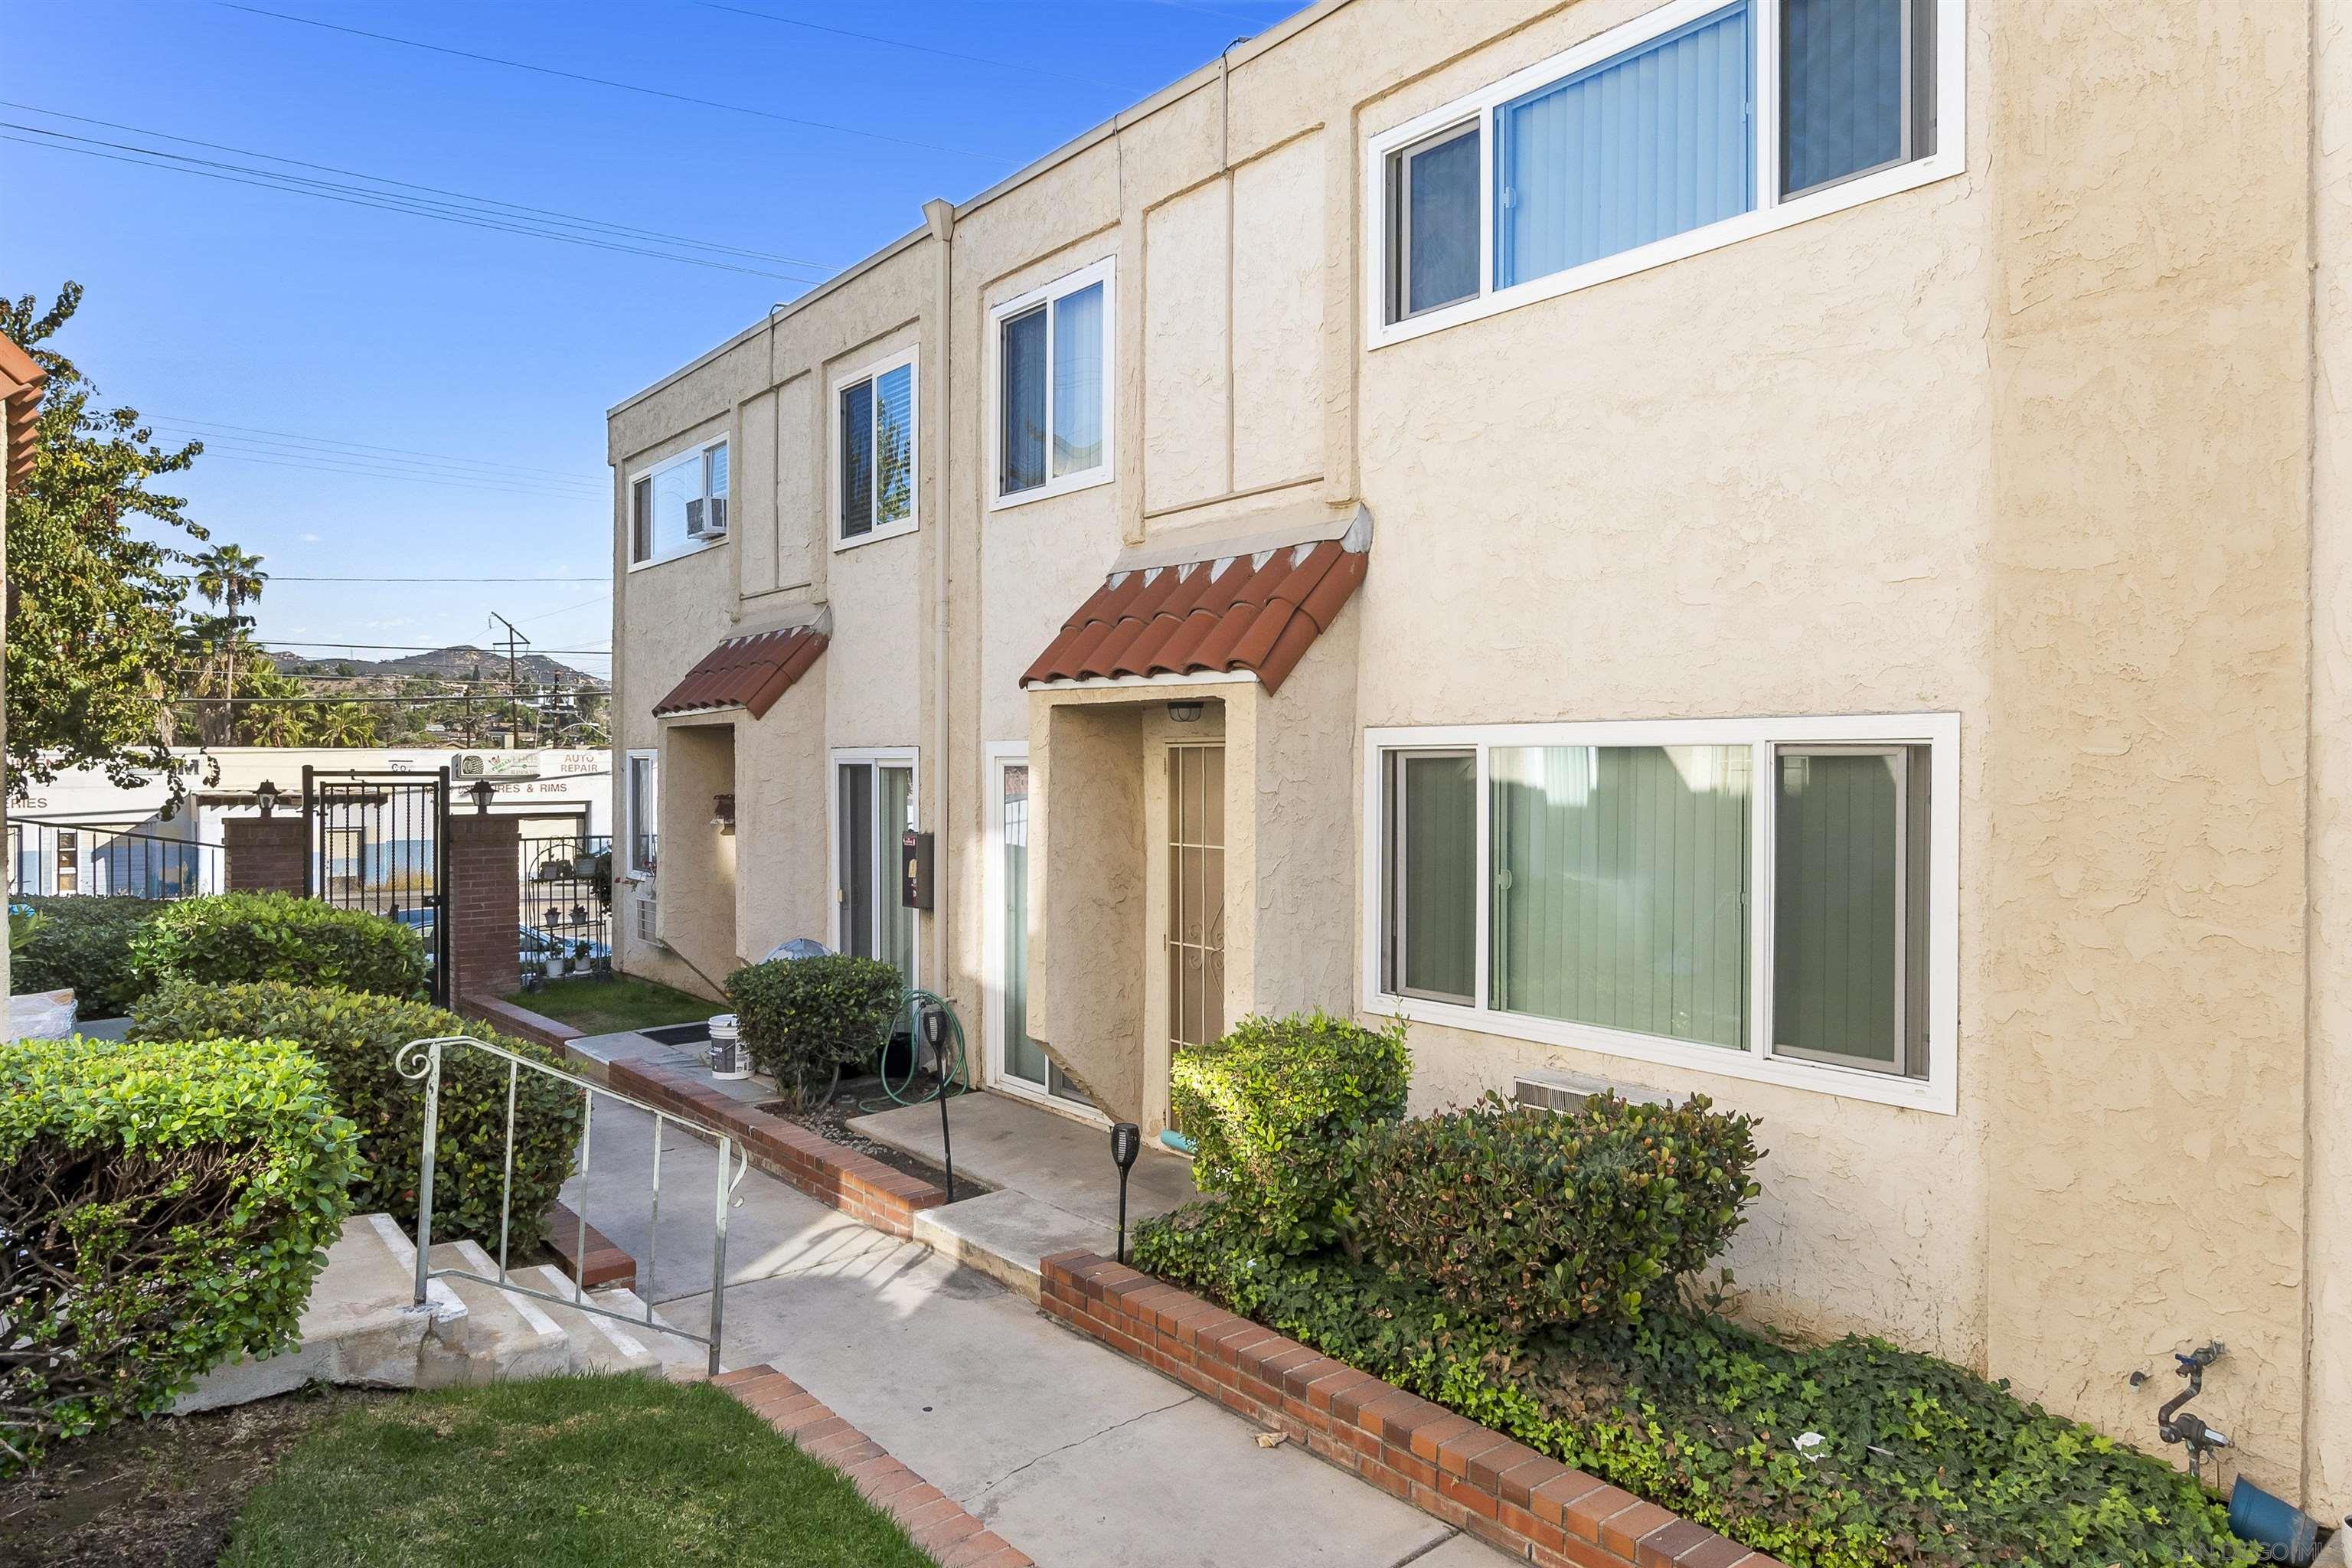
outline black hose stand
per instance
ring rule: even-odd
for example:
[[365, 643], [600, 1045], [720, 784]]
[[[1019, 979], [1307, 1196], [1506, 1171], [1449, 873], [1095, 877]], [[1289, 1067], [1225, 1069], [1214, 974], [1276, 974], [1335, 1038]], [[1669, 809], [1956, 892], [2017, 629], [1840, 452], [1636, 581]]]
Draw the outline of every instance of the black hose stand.
[[938, 1083], [937, 1094], [940, 1113], [947, 1202], [951, 1203], [956, 1199], [948, 1104], [950, 1085], [947, 1016], [940, 1007], [926, 1007], [921, 1016], [921, 1030], [931, 1058]]

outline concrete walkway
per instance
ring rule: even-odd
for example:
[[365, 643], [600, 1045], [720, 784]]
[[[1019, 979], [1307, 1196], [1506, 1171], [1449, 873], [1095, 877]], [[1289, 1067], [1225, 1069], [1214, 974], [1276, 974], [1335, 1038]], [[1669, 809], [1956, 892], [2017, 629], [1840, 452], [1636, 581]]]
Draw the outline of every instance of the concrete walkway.
[[[1289, 1445], [1260, 1449], [1249, 1425], [1180, 1386], [1048, 1321], [1018, 1294], [920, 1246], [870, 1230], [756, 1171], [746, 1176], [730, 1215], [723, 1329], [728, 1365], [771, 1363], [1045, 1568], [1328, 1564], [1356, 1568], [1495, 1568], [1510, 1560]], [[674, 1131], [663, 1140], [661, 1240], [649, 1294], [668, 1320], [698, 1331], [709, 1320], [714, 1154], [706, 1146]], [[630, 1252], [646, 1258], [652, 1118], [607, 1103], [597, 1111], [590, 1177], [566, 1186], [566, 1201], [589, 1200], [592, 1222]]]

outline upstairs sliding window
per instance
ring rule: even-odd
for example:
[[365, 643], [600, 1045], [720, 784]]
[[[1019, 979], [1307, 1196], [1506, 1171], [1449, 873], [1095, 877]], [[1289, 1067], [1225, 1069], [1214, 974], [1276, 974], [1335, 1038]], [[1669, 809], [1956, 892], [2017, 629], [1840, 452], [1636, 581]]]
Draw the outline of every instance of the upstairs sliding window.
[[1063, 492], [1106, 481], [1110, 477], [1112, 283], [1110, 263], [1096, 264], [995, 308], [996, 505]]
[[1549, 280], [1551, 293], [1601, 264], [1686, 237], [1678, 254], [1823, 209], [1823, 201], [1774, 210], [1854, 179], [1927, 160], [1937, 151], [1937, 32], [1942, 11], [1961, 0], [1680, 0], [1375, 141], [1383, 178], [1387, 324]]
[[908, 531], [916, 526], [916, 365], [912, 352], [858, 372], [835, 384], [835, 410], [838, 481], [836, 548]]

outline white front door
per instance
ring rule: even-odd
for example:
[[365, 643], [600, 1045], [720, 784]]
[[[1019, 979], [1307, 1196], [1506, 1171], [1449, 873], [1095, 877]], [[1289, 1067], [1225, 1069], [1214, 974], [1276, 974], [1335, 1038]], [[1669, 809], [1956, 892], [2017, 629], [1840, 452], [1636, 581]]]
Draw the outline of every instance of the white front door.
[[1085, 1107], [1091, 1102], [1069, 1081], [1027, 1030], [1028, 853], [1031, 811], [1030, 772], [1025, 750], [1008, 745], [992, 751], [989, 906], [992, 984], [987, 1021], [991, 1085], [1022, 1094], [1049, 1097]]

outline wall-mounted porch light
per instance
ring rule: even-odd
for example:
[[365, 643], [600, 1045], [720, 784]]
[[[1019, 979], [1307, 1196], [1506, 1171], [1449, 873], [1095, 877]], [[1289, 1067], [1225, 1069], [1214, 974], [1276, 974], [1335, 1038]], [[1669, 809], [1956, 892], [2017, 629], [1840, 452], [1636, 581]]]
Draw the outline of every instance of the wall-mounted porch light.
[[1204, 710], [1205, 704], [1199, 700], [1171, 700], [1167, 705], [1167, 715], [1171, 722], [1183, 724], [1195, 722], [1201, 718]]

